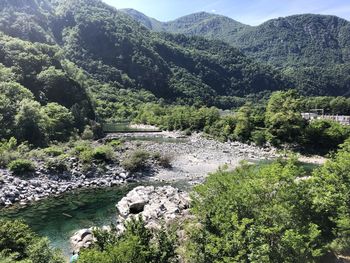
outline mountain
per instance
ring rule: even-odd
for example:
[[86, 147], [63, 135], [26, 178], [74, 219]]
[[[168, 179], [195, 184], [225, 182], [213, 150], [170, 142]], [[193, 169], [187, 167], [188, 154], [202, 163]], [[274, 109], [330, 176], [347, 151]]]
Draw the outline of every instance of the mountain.
[[[303, 93], [309, 95], [343, 95], [348, 87], [349, 74], [350, 68], [341, 64], [337, 67], [333, 67], [334, 63], [331, 59], [340, 63], [345, 62], [347, 39], [343, 28], [348, 23], [339, 19], [337, 26], [329, 26], [329, 22], [323, 22], [325, 27], [322, 32], [309, 30], [309, 36], [314, 36], [315, 47], [309, 44], [312, 41], [295, 29], [308, 24], [301, 21], [299, 15], [293, 18], [295, 22], [283, 23], [279, 19], [268, 22], [258, 27], [247, 26], [225, 17], [201, 12], [166, 23], [149, 18], [134, 10], [118, 10], [98, 0], [7, 0], [1, 2], [1, 10], [0, 31], [6, 36], [26, 41], [28, 45], [44, 46], [48, 49], [54, 47], [57, 61], [36, 69], [33, 79], [22, 83], [35, 93], [39, 100], [43, 91], [49, 90], [43, 84], [34, 80], [39, 73], [52, 67], [56, 70], [67, 71], [66, 64], [74, 68], [65, 74], [72, 80], [79, 83], [74, 72], [79, 72], [80, 77], [96, 82], [108, 84], [111, 90], [126, 89], [135, 91], [146, 90], [158, 97], [170, 102], [193, 104], [217, 105], [223, 98], [255, 94], [296, 87]], [[331, 37], [325, 39], [333, 53], [329, 57], [327, 48], [324, 61], [329, 61], [333, 69], [321, 71], [313, 66], [317, 65], [315, 52], [321, 50], [318, 39], [322, 35], [334, 35], [337, 31], [342, 40], [342, 56], [338, 55], [335, 42], [330, 41]], [[292, 54], [279, 46], [281, 36], [288, 39], [287, 47], [300, 41], [300, 50], [305, 51], [297, 56], [300, 60], [289, 60], [285, 54]], [[218, 36], [235, 36], [241, 40], [241, 48], [248, 56], [226, 42], [194, 36], [198, 34], [214, 39]], [[292, 61], [292, 66], [278, 70], [271, 66], [266, 65], [266, 62], [279, 66], [277, 61]], [[309, 56], [315, 58], [311, 66], [301, 64], [302, 57]], [[274, 32], [285, 26], [291, 33]], [[271, 58], [261, 51], [271, 47]], [[184, 32], [189, 36], [168, 33], [163, 31]], [[94, 85], [94, 96], [99, 97], [99, 89]], [[11, 54], [13, 46], [7, 45]], [[257, 28], [262, 28], [260, 33], [256, 33]], [[49, 101], [57, 98], [48, 97]], [[249, 44], [256, 47], [250, 49]], [[0, 63], [5, 64], [0, 57]]]
[[262, 62], [267, 62], [274, 65], [281, 66], [292, 66], [296, 65], [309, 66], [313, 65], [326, 66], [330, 63], [334, 63], [341, 64], [350, 62], [350, 22], [335, 16], [331, 16], [307, 14], [305, 15], [296, 15], [283, 18], [274, 19], [266, 22], [259, 26], [250, 28], [237, 34], [232, 40], [231, 44], [235, 45], [248, 55], [257, 59]]
[[281, 74], [272, 68], [259, 64], [248, 58], [236, 49], [220, 41], [211, 41], [196, 37], [175, 36], [165, 33], [155, 33], [140, 25], [123, 12], [115, 9], [98, 0], [76, 0], [62, 1], [32, 0], [28, 1], [18, 0], [4, 3], [0, 12], [5, 16], [13, 16], [14, 21], [20, 21], [23, 14], [29, 17], [29, 27], [31, 34], [27, 33], [26, 27], [18, 26], [13, 31], [13, 25], [2, 23], [0, 29], [7, 35], [31, 42], [37, 42], [57, 46], [60, 50], [62, 57], [74, 63], [93, 79], [118, 87], [136, 90], [145, 89], [160, 97], [170, 101], [179, 101], [192, 104], [196, 103], [212, 105], [219, 96], [243, 96], [249, 94], [286, 88], [287, 84], [283, 80]]
[[[170, 22], [157, 22], [157, 27], [149, 28], [155, 31], [162, 31], [183, 34], [189, 36], [200, 36], [209, 39], [221, 40], [241, 50], [244, 54], [258, 62], [271, 65], [280, 69], [285, 76], [291, 81], [293, 87], [297, 88], [303, 95], [340, 95], [349, 96], [350, 84], [350, 22], [335, 16], [318, 15], [312, 14], [297, 15], [270, 20], [258, 26], [248, 26], [223, 16], [202, 12], [186, 16]], [[137, 12], [138, 14], [126, 10], [125, 12], [138, 22], [141, 15], [147, 20], [146, 16]]]
[[[261, 62], [266, 62], [278, 66], [293, 66], [296, 64], [309, 65], [319, 65], [323, 66], [329, 63], [346, 63], [350, 62], [350, 23], [344, 19], [334, 16], [309, 14], [289, 16], [284, 18], [272, 19], [258, 26], [250, 26], [242, 24], [230, 18], [224, 16], [202, 12], [189, 15], [180, 18], [173, 21], [163, 23], [134, 10], [123, 10], [129, 15], [150, 29], [157, 31], [166, 31], [166, 32], [183, 34], [191, 36], [195, 35], [224, 41], [238, 48], [248, 55], [256, 59]], [[149, 27], [147, 23], [142, 23], [148, 19], [157, 21], [157, 27]]]
[[120, 9], [120, 11], [125, 13], [130, 16], [134, 19], [139, 22], [144, 26], [151, 30], [158, 31], [163, 31], [163, 23], [153, 18], [149, 17], [142, 13], [134, 9], [126, 8], [128, 9]]
[[233, 41], [232, 36], [240, 32], [250, 28], [250, 26], [243, 24], [225, 16], [202, 12], [197, 13], [185, 16], [169, 22], [161, 22], [153, 18], [148, 17], [144, 14], [133, 9], [121, 9], [121, 10], [146, 27], [151, 30], [182, 34], [190, 36], [201, 36], [210, 39], [217, 39], [225, 41], [229, 43]]

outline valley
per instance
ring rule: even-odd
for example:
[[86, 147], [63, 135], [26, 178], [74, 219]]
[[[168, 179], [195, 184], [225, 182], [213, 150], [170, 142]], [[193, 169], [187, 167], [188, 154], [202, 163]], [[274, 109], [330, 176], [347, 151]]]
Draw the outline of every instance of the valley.
[[[350, 23], [344, 14], [345, 3], [319, 3], [326, 10], [320, 13], [282, 15], [293, 10], [315, 10], [298, 0], [288, 0], [281, 6], [271, 0], [264, 6], [253, 1], [232, 4], [229, 0], [215, 1], [209, 5], [197, 0], [173, 7], [171, 2], [157, 0], [124, 2], [114, 7], [100, 0], [0, 0], [0, 263], [7, 263], [130, 263], [219, 263], [223, 262], [310, 263], [347, 263], [350, 257], [350, 124]], [[263, 23], [249, 25], [208, 10], [208, 6], [215, 6], [224, 13], [238, 14], [252, 8], [262, 14], [273, 7], [275, 16], [266, 15]], [[137, 5], [145, 9], [145, 5], [160, 15], [189, 14], [163, 22], [138, 11]], [[249, 11], [248, 17], [259, 14]]]

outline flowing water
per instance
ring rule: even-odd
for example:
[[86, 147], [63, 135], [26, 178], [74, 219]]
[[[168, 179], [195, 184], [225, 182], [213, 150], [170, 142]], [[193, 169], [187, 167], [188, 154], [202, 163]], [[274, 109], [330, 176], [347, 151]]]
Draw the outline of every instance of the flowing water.
[[116, 211], [115, 204], [130, 190], [137, 185], [130, 184], [126, 186], [103, 189], [93, 189], [76, 192], [71, 192], [59, 197], [46, 199], [24, 208], [13, 208], [0, 211], [0, 217], [15, 219], [22, 219], [37, 233], [43, 236], [47, 236], [50, 240], [53, 247], [61, 249], [66, 256], [70, 254], [69, 243], [69, 239], [77, 230], [94, 226], [108, 225], [116, 220]]
[[[108, 225], [115, 222], [117, 212], [115, 206], [122, 198], [128, 192], [138, 185], [161, 185], [160, 183], [150, 182], [145, 182], [138, 184], [135, 183], [117, 187], [98, 189], [93, 189], [70, 192], [58, 197], [42, 200], [27, 207], [15, 207], [8, 209], [0, 210], [0, 218], [19, 219], [24, 220], [34, 231], [40, 235], [48, 237], [53, 247], [62, 250], [64, 255], [67, 257], [71, 254], [69, 242], [69, 238], [78, 230], [84, 228], [89, 228], [93, 226], [99, 226]], [[185, 189], [189, 187], [186, 182], [178, 182], [172, 185], [181, 189]]]
[[[99, 226], [108, 225], [115, 222], [116, 218], [116, 210], [115, 206], [125, 194], [137, 185], [161, 185], [156, 183], [144, 182], [139, 184], [129, 184], [117, 187], [100, 189], [93, 189], [70, 192], [58, 197], [46, 199], [27, 207], [14, 207], [10, 209], [0, 210], [0, 217], [12, 219], [22, 219], [38, 234], [49, 238], [53, 247], [63, 250], [64, 255], [68, 257], [71, 253], [69, 243], [69, 239], [77, 230], [94, 226]], [[134, 136], [133, 138], [128, 138], [128, 140], [154, 140], [160, 143], [164, 142], [181, 143], [185, 143], [186, 140], [166, 138], [147, 138]], [[182, 181], [171, 184], [174, 186], [187, 191], [190, 187], [185, 181]], [[303, 164], [306, 171], [312, 171], [317, 165], [309, 165]], [[252, 161], [258, 164], [264, 164], [272, 161], [255, 161]]]

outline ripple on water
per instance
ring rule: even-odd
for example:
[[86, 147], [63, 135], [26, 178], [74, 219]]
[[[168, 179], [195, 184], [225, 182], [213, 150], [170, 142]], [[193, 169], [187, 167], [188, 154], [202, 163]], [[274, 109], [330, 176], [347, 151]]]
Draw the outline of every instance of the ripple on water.
[[43, 236], [47, 236], [50, 240], [53, 247], [61, 249], [66, 256], [70, 254], [69, 243], [69, 237], [77, 230], [83, 228], [88, 228], [92, 226], [98, 226], [107, 225], [114, 221], [116, 212], [115, 205], [126, 193], [137, 185], [131, 183], [130, 185], [105, 189], [92, 189], [68, 193], [58, 197], [46, 199], [25, 208], [13, 208], [0, 211], [0, 217], [12, 219], [22, 219], [37, 233]]
[[[63, 250], [64, 255], [68, 257], [71, 253], [69, 243], [69, 238], [78, 230], [84, 228], [88, 228], [92, 226], [99, 226], [108, 225], [116, 220], [116, 210], [115, 205], [131, 190], [138, 185], [162, 185], [162, 183], [148, 182], [144, 182], [139, 184], [129, 184], [122, 186], [100, 189], [93, 189], [70, 192], [58, 197], [51, 198], [40, 201], [30, 206], [22, 208], [16, 207], [4, 210], [0, 210], [0, 218], [22, 219], [38, 234], [49, 238], [53, 247]], [[181, 189], [188, 189], [188, 185], [184, 182], [177, 182], [172, 185]]]

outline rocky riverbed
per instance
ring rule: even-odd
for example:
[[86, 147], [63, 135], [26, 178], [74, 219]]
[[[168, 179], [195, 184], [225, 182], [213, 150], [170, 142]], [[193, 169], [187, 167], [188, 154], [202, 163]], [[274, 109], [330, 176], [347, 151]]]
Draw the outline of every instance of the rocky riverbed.
[[136, 146], [133, 142], [129, 142], [128, 148], [136, 147], [151, 153], [159, 152], [161, 155], [170, 157], [172, 169], [158, 169], [150, 179], [164, 182], [187, 181], [191, 184], [197, 184], [203, 182], [204, 178], [209, 174], [224, 166], [230, 169], [236, 168], [242, 160], [251, 161], [271, 160], [280, 156], [275, 149], [270, 147], [262, 148], [237, 142], [228, 142], [224, 143], [209, 139], [200, 134], [194, 134], [185, 138], [178, 133], [164, 133], [166, 136], [174, 138], [175, 137], [180, 138], [180, 142], [174, 143], [163, 142], [157, 143], [145, 140], [141, 142]]
[[[117, 226], [116, 224], [117, 234], [122, 233], [125, 229], [125, 223], [133, 219], [137, 220], [141, 217], [145, 223], [145, 226], [150, 229], [160, 229], [163, 225], [167, 225], [177, 220], [183, 220], [190, 217], [189, 209], [190, 203], [190, 199], [189, 194], [171, 186], [163, 186], [159, 187], [149, 186], [139, 186], [130, 191], [124, 198], [120, 200], [116, 206], [117, 211]], [[95, 240], [92, 228], [78, 230], [70, 239], [72, 250], [77, 253], [83, 248], [89, 247]], [[102, 230], [110, 231], [110, 227], [104, 226]]]
[[[224, 166], [233, 170], [242, 160], [253, 161], [270, 160], [279, 156], [276, 150], [268, 147], [262, 148], [237, 142], [230, 142], [224, 143], [209, 139], [200, 134], [194, 134], [190, 136], [186, 136], [178, 132], [153, 132], [155, 133], [119, 134], [111, 134], [96, 144], [112, 140], [116, 138], [121, 138], [125, 140], [123, 147], [129, 151], [142, 149], [150, 153], [158, 153], [171, 159], [171, 168], [164, 168], [154, 165], [148, 172], [133, 174], [126, 172], [118, 163], [105, 165], [102, 169], [96, 166], [88, 172], [84, 172], [82, 168], [74, 158], [70, 159], [69, 171], [59, 174], [53, 174], [42, 166], [32, 175], [24, 179], [14, 176], [7, 170], [0, 170], [0, 207], [8, 207], [14, 204], [24, 205], [51, 196], [55, 196], [69, 191], [84, 188], [108, 187], [143, 180], [149, 180], [167, 182], [186, 181], [191, 185], [201, 183], [208, 174], [214, 172], [219, 168]], [[123, 159], [123, 154], [119, 153], [119, 159]]]
[[79, 189], [92, 188], [108, 187], [120, 185], [129, 182], [136, 182], [135, 178], [130, 174], [126, 172], [120, 167], [106, 166], [106, 170], [103, 176], [98, 176], [88, 177], [83, 174], [84, 173], [72, 175], [72, 173], [67, 173], [66, 177], [59, 176], [38, 172], [32, 178], [26, 179], [15, 177], [7, 170], [0, 170], [0, 206], [7, 207], [11, 206], [15, 204], [26, 205], [30, 203], [35, 202], [48, 197], [57, 196], [67, 192]]

